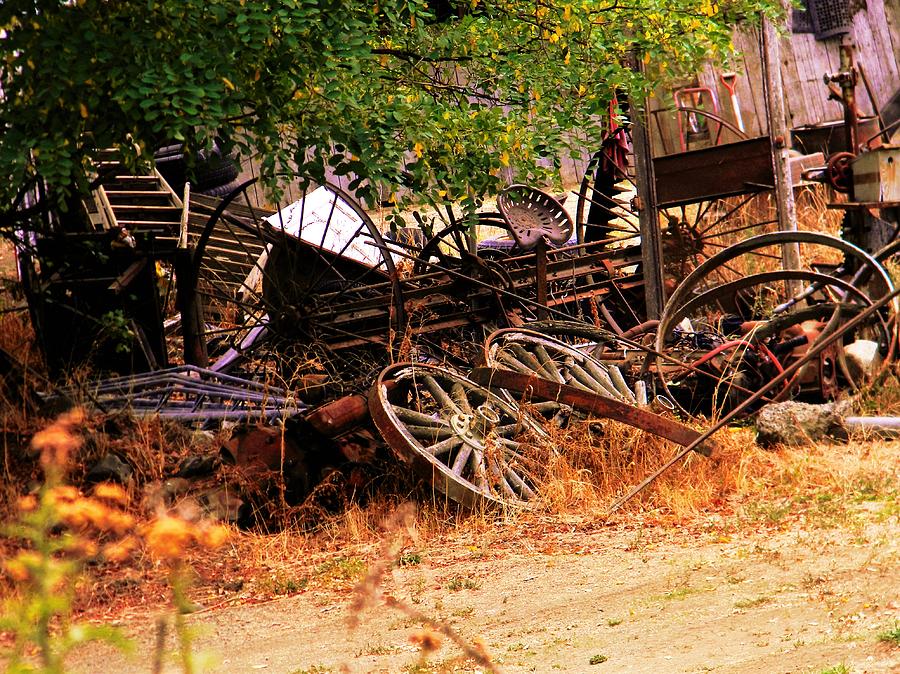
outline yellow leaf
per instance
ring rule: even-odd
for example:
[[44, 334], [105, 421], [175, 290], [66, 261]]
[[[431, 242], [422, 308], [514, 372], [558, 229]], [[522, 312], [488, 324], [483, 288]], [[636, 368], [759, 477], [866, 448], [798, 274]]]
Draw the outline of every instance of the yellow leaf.
[[413, 150], [417, 157], [421, 158], [423, 154], [423, 151], [424, 147], [421, 143], [417, 142], [414, 145]]
[[649, 52], [645, 52], [643, 58], [643, 62], [646, 64], [650, 62], [650, 56]]
[[84, 103], [80, 103], [80, 113], [82, 118], [85, 119], [88, 117], [88, 110]]
[[500, 161], [503, 166], [509, 166], [510, 161], [510, 157], [508, 152], [507, 151], [503, 151], [500, 156]]
[[228, 89], [234, 91], [235, 89], [235, 85], [227, 78], [223, 76], [222, 79], [223, 82]]

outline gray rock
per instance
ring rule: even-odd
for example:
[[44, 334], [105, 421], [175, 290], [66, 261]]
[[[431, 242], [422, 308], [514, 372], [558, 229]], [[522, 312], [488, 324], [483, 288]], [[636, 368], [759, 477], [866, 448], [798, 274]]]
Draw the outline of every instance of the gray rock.
[[812, 444], [825, 438], [847, 440], [847, 430], [842, 420], [849, 407], [846, 402], [821, 404], [812, 404], [790, 401], [766, 405], [760, 411], [757, 418], [757, 442], [764, 447], [780, 444], [791, 446], [802, 446]]
[[129, 464], [116, 454], [108, 453], [90, 468], [84, 479], [85, 484], [95, 484], [101, 482], [115, 482], [123, 485], [128, 483], [132, 476], [133, 472], [133, 468]]
[[198, 496], [198, 500], [206, 515], [211, 518], [222, 521], [231, 522], [237, 522], [240, 516], [244, 501], [226, 488], [219, 487], [204, 491]]

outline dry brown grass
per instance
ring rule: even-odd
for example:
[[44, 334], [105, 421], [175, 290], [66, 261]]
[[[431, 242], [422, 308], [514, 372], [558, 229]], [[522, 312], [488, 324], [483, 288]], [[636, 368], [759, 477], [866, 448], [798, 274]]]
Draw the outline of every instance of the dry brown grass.
[[[649, 433], [609, 420], [593, 420], [575, 424], [568, 430], [558, 431], [554, 439], [559, 450], [548, 471], [548, 479], [540, 490], [547, 511], [554, 514], [592, 513], [596, 516], [604, 516], [611, 502], [651, 474], [677, 453], [682, 448]], [[753, 432], [748, 429], [729, 429], [715, 436], [716, 447], [711, 459], [692, 453], [670, 470], [626, 506], [626, 512], [654, 509], [679, 517], [695, 515], [705, 509], [719, 505], [727, 498], [741, 491], [747, 473], [757, 467], [764, 452], [753, 443]]]

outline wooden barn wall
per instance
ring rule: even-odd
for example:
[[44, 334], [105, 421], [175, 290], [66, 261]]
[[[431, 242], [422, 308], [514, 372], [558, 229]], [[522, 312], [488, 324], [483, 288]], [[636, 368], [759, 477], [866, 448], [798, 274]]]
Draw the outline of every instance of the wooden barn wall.
[[[786, 33], [781, 40], [781, 63], [786, 114], [791, 127], [842, 119], [843, 111], [839, 102], [830, 100], [822, 76], [839, 71], [839, 46], [842, 40], [838, 37], [820, 41], [812, 34], [798, 34]], [[853, 16], [851, 33], [847, 36], [854, 46], [854, 61], [865, 73], [879, 108], [900, 88], [900, 0], [867, 0]], [[737, 72], [736, 91], [747, 133], [752, 136], [766, 134], [764, 94], [758, 29], [736, 31], [734, 41], [738, 56], [726, 66], [710, 65], [697, 75], [697, 85], [711, 88], [717, 96], [719, 112], [731, 122], [734, 118], [728, 93], [719, 80], [720, 73], [730, 71]], [[660, 154], [677, 150], [677, 130], [673, 115], [662, 115], [658, 126], [655, 122], [653, 131], [658, 133], [660, 125], [666, 137], [666, 148], [659, 136], [654, 139], [654, 150]], [[861, 80], [856, 91], [860, 111], [867, 116], [873, 114], [873, 107]], [[660, 91], [652, 106], [658, 110], [671, 105], [671, 91]], [[725, 132], [724, 141], [734, 137]]]

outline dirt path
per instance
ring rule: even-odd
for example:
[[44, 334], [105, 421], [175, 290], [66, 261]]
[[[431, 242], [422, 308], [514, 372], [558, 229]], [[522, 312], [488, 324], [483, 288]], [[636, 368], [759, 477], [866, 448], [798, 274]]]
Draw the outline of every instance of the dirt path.
[[[726, 533], [715, 516], [692, 531], [671, 531], [649, 528], [575, 526], [568, 532], [528, 537], [527, 549], [465, 548], [422, 554], [421, 562], [394, 570], [381, 589], [431, 618], [443, 620], [469, 641], [481, 640], [501, 672], [819, 672], [838, 666], [837, 672], [900, 672], [900, 649], [878, 641], [877, 635], [900, 621], [900, 531], [895, 503], [862, 503], [850, 525], [835, 529], [821, 528], [821, 523], [797, 521], [777, 531]], [[216, 654], [219, 672], [276, 672], [280, 673], [480, 671], [447, 639], [422, 667], [418, 649], [409, 639], [423, 630], [415, 620], [381, 604], [361, 612], [359, 628], [348, 627], [350, 595], [325, 588], [268, 603], [200, 613], [191, 619], [200, 631], [199, 649]], [[112, 655], [103, 671], [149, 671], [149, 657], [127, 663]], [[97, 653], [81, 659], [80, 671], [96, 672]], [[151, 627], [134, 628], [146, 655]]]

